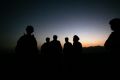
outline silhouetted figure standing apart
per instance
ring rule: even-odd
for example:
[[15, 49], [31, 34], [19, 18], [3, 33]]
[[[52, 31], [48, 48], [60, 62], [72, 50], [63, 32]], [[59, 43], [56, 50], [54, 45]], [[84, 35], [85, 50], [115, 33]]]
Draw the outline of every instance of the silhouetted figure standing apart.
[[34, 30], [32, 26], [27, 26], [26, 30], [26, 34], [25, 34], [21, 37], [20, 38], [17, 43], [16, 49], [15, 49], [18, 56], [19, 58], [20, 56], [22, 61], [22, 58], [27, 59], [30, 57], [35, 56], [36, 55], [38, 51], [37, 46], [37, 42], [33, 34], [31, 34], [35, 31]]
[[76, 66], [78, 63], [78, 66], [80, 62], [80, 58], [82, 53], [82, 45], [79, 41], [79, 37], [76, 35], [74, 35], [73, 40], [73, 52], [74, 62]]
[[69, 42], [69, 38], [67, 36], [65, 39], [64, 49], [63, 47], [64, 59], [64, 63], [68, 70], [69, 68], [71, 71], [72, 61], [72, 57], [73, 47], [71, 43]]
[[119, 61], [120, 53], [120, 19], [118, 18], [114, 18], [116, 19], [112, 19], [109, 23], [112, 31], [113, 31], [110, 35], [108, 39], [106, 41], [104, 45], [107, 50], [110, 51], [110, 54], [112, 58], [112, 60], [116, 62]]

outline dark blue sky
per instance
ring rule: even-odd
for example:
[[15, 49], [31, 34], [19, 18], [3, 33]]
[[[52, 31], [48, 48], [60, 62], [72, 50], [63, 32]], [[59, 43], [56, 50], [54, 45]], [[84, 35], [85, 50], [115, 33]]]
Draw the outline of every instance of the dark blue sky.
[[116, 17], [120, 18], [120, 4], [119, 6], [120, 0], [2, 0], [4, 1], [1, 0], [0, 5], [0, 25], [0, 38], [1, 36], [0, 43], [0, 47], [5, 48], [14, 48], [19, 37], [23, 35], [25, 33], [25, 29], [27, 25], [33, 25], [35, 29], [35, 31], [34, 33], [38, 43], [38, 46], [42, 46], [40, 45], [44, 43], [46, 37], [50, 37], [52, 41], [52, 37], [54, 34], [58, 35], [58, 39], [60, 40], [63, 45], [64, 43], [64, 39], [67, 35], [70, 39], [70, 42], [72, 42], [72, 37], [75, 35], [77, 35], [82, 39], [80, 40], [83, 44], [83, 46], [92, 46], [103, 45], [105, 41], [111, 32], [110, 28], [109, 27], [109, 20]]

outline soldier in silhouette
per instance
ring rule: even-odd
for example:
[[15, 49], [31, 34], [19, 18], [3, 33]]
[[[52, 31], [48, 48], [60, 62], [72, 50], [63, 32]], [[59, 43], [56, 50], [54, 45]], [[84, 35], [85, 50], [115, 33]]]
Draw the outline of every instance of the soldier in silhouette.
[[119, 55], [120, 49], [120, 37], [119, 39], [120, 33], [120, 19], [119, 18], [115, 18], [111, 20], [110, 19], [109, 25], [110, 23], [111, 30], [113, 31], [110, 35], [106, 41], [104, 45], [106, 49], [110, 52], [110, 54], [112, 57], [112, 59], [118, 61], [117, 59], [119, 59], [120, 53]]
[[48, 37], [47, 36], [46, 41], [41, 47], [41, 52], [44, 63], [48, 63], [49, 62], [50, 54], [50, 38]]
[[53, 39], [50, 44], [50, 50], [51, 56], [50, 60], [53, 65], [57, 67], [53, 67], [57, 69], [58, 69], [58, 67], [62, 68], [60, 67], [61, 61], [61, 57], [62, 53], [61, 55], [62, 51], [62, 47], [61, 44], [59, 40], [57, 40], [57, 35], [53, 35]]
[[70, 59], [70, 58], [72, 55], [73, 47], [71, 43], [69, 42], [69, 38], [67, 36], [65, 39], [65, 42], [63, 50], [64, 56], [66, 59]]
[[[76, 35], [74, 35], [73, 40], [73, 53], [74, 65], [77, 67], [77, 64], [78, 66], [80, 62], [80, 58], [82, 53], [82, 45], [79, 41], [79, 37]], [[77, 68], [76, 68], [76, 69], [77, 69]]]
[[79, 37], [76, 35], [74, 35], [73, 40], [73, 46], [74, 54], [79, 55], [81, 54], [82, 50], [82, 45], [79, 41]]
[[49, 56], [50, 54], [50, 38], [48, 37], [47, 36], [46, 41], [41, 47], [41, 52], [43, 55], [44, 56]]
[[65, 42], [63, 50], [64, 56], [68, 56], [72, 54], [70, 54], [72, 51], [73, 47], [71, 43], [69, 42], [69, 38], [67, 36], [65, 39]]
[[28, 59], [28, 57], [31, 57], [36, 55], [38, 51], [37, 46], [37, 42], [33, 34], [31, 34], [35, 31], [34, 30], [32, 26], [27, 26], [26, 30], [26, 34], [25, 34], [22, 36], [20, 38], [17, 43], [16, 49], [15, 49], [18, 56], [19, 57], [23, 58], [26, 59], [24, 58]]
[[66, 70], [71, 70], [72, 61], [72, 57], [73, 47], [71, 43], [69, 42], [69, 38], [67, 36], [65, 39], [64, 49], [63, 47], [64, 58], [64, 62], [66, 67]]
[[51, 51], [51, 55], [56, 56], [60, 56], [62, 52], [62, 48], [61, 44], [59, 40], [57, 40], [57, 35], [54, 35], [53, 38], [53, 42], [52, 40], [50, 45]]

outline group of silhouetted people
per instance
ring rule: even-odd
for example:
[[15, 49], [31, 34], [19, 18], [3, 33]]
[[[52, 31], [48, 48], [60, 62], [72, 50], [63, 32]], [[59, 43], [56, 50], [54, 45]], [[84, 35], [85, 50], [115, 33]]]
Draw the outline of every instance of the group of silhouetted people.
[[[52, 62], [60, 60], [61, 56], [65, 56], [64, 57], [65, 62], [70, 63], [73, 61], [78, 63], [80, 62], [78, 62], [82, 52], [82, 45], [79, 41], [80, 38], [76, 35], [73, 36], [73, 44], [69, 42], [69, 38], [67, 36], [65, 39], [65, 43], [63, 49], [62, 48], [61, 44], [59, 40], [57, 40], [58, 36], [57, 35], [53, 35], [53, 39], [51, 42], [49, 37], [46, 38], [46, 42], [41, 46], [41, 52], [42, 56], [47, 57], [48, 61], [51, 61]], [[17, 43], [16, 49], [15, 50], [19, 58], [20, 59], [24, 57], [27, 58], [29, 57], [30, 58], [37, 55], [38, 53], [37, 41], [36, 40], [33, 34], [31, 34], [35, 31], [34, 30], [32, 26], [27, 26], [26, 30], [26, 34], [25, 34], [21, 37], [20, 38]], [[118, 18], [114, 18], [116, 19], [112, 19], [109, 24], [111, 25], [111, 30], [113, 31], [109, 37], [106, 41], [104, 45], [106, 49], [107, 50], [111, 53], [110, 54], [114, 60], [115, 59], [117, 55], [117, 59], [118, 58], [120, 54], [119, 55], [120, 45], [120, 37], [119, 39], [120, 33], [120, 19]]]
[[48, 57], [46, 58], [51, 60], [52, 59], [54, 60], [52, 61], [57, 61], [59, 59], [60, 60], [63, 55], [64, 57], [65, 62], [69, 63], [73, 63], [71, 62], [75, 60], [73, 59], [79, 59], [77, 58], [81, 55], [82, 51], [82, 45], [79, 41], [79, 37], [76, 35], [74, 35], [73, 40], [73, 46], [72, 43], [69, 42], [69, 38], [67, 36], [65, 39], [65, 43], [63, 49], [62, 48], [61, 44], [59, 40], [57, 40], [57, 35], [53, 35], [53, 39], [51, 42], [49, 37], [46, 38], [46, 42], [41, 46], [41, 53], [44, 57]]
[[69, 38], [67, 36], [65, 39], [65, 43], [62, 51], [62, 47], [61, 44], [59, 40], [57, 40], [57, 35], [55, 35], [54, 34], [53, 39], [51, 42], [49, 37], [46, 38], [46, 42], [41, 46], [41, 53], [46, 56], [50, 55], [54, 55], [58, 56], [62, 54], [62, 53], [66, 53], [63, 55], [67, 55], [67, 53], [70, 53], [74, 51], [76, 53], [81, 53], [82, 51], [82, 45], [79, 41], [79, 38], [76, 34], [73, 38], [73, 46], [72, 43], [69, 42]]

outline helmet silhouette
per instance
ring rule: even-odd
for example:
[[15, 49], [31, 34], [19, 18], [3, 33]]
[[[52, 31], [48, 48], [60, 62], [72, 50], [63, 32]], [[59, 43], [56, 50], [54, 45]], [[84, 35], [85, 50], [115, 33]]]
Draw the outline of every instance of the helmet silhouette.
[[111, 20], [110, 20], [109, 24], [111, 25], [111, 29], [114, 31], [119, 31], [120, 29], [120, 19], [119, 18], [115, 18]]
[[34, 32], [34, 28], [31, 26], [27, 26], [26, 30], [27, 34], [30, 34]]

